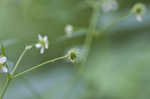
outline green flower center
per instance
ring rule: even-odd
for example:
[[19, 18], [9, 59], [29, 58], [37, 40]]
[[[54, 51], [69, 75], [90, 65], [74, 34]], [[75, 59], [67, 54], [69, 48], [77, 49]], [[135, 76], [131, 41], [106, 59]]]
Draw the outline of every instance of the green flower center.
[[141, 8], [137, 8], [136, 11], [137, 14], [141, 14], [142, 13], [142, 9]]
[[70, 54], [70, 58], [71, 60], [75, 60], [77, 56], [75, 52], [71, 52]]
[[42, 47], [45, 47], [45, 41], [43, 40], [39, 40], [39, 44], [40, 43]]

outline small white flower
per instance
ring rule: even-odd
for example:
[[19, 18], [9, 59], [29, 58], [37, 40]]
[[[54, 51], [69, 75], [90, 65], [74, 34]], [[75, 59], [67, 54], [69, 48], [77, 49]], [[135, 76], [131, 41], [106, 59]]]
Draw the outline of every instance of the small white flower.
[[71, 48], [71, 49], [67, 51], [68, 61], [74, 63], [79, 63], [84, 60], [85, 56], [84, 58], [85, 54], [85, 50], [83, 48], [75, 47], [76, 48]]
[[102, 7], [103, 12], [108, 12], [117, 10], [119, 6], [118, 7], [118, 2], [115, 0], [103, 0], [101, 7]]
[[73, 26], [69, 24], [65, 26], [65, 30], [67, 37], [70, 37], [72, 34], [73, 30]]
[[0, 72], [5, 73], [9, 72], [8, 71], [8, 69], [5, 64], [7, 61], [7, 57], [3, 56], [1, 57], [0, 58]]
[[46, 36], [42, 37], [39, 33], [38, 37], [38, 41], [39, 39], [38, 43], [35, 44], [36, 49], [37, 48], [41, 48], [40, 53], [43, 54], [45, 49], [48, 49], [48, 37]]
[[73, 48], [69, 50], [67, 54], [68, 55], [68, 59], [73, 63], [76, 62], [77, 58], [78, 60], [79, 53], [80, 55], [79, 49]]
[[146, 8], [144, 4], [140, 3], [136, 3], [133, 7], [131, 11], [131, 13], [133, 13], [135, 15], [138, 22], [142, 22], [143, 20], [143, 16], [144, 16], [146, 12]]
[[7, 57], [3, 56], [1, 57], [0, 58], [0, 64], [2, 64], [6, 63], [7, 59]]

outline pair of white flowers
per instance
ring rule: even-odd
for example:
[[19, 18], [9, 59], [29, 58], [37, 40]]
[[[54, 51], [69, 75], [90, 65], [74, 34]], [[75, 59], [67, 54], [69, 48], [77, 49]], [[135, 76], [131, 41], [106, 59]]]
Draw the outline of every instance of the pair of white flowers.
[[0, 59], [0, 72], [7, 73], [8, 71], [8, 69], [6, 65], [7, 59], [7, 57], [5, 56], [1, 56]]
[[[146, 6], [144, 4], [140, 3], [136, 3], [133, 7], [131, 11], [131, 13], [132, 13], [136, 16], [136, 20], [139, 22], [142, 22], [143, 20], [143, 16], [145, 15], [146, 11]], [[108, 12], [117, 10], [119, 6], [117, 0], [102, 0], [102, 5], [101, 5], [103, 12]]]

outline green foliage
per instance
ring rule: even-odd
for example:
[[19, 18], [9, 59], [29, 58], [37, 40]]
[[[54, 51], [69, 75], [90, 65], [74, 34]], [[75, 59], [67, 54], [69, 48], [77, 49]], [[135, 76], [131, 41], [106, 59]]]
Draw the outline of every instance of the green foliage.
[[1, 45], [1, 54], [2, 56], [6, 56], [5, 49], [3, 43]]
[[[22, 77], [20, 76], [12, 81], [5, 95], [4, 99], [81, 99], [149, 99], [150, 95], [149, 94], [150, 88], [149, 84], [150, 80], [149, 78], [150, 62], [149, 63], [150, 55], [149, 23], [150, 19], [149, 8], [150, 0], [141, 0], [140, 2], [144, 4], [147, 8], [147, 12], [145, 12], [141, 23], [137, 22], [135, 16], [130, 15], [131, 8], [140, 0], [118, 0], [119, 7], [116, 11], [112, 11], [107, 13], [103, 12], [100, 6], [101, 4], [101, 0], [2, 0], [0, 3], [0, 40], [4, 42], [1, 47], [1, 53], [7, 56], [12, 65], [7, 67], [13, 67], [24, 48], [25, 44], [26, 45], [35, 43], [38, 34], [47, 35], [49, 38], [49, 48], [42, 56], [38, 50], [33, 49], [26, 53], [24, 57], [16, 71], [16, 74], [21, 73], [26, 70], [32, 70], [31, 67], [39, 63], [38, 67], [41, 67], [40, 63], [45, 64], [49, 61], [43, 63], [41, 62], [51, 59], [55, 59], [49, 62], [55, 61], [56, 57], [64, 56], [66, 53], [65, 51], [71, 47], [82, 46], [84, 47], [87, 40], [86, 48], [89, 49], [88, 51], [86, 63], [76, 64], [69, 63], [64, 60], [48, 64], [43, 67], [31, 72], [25, 73]], [[67, 38], [64, 29], [67, 24], [71, 24], [74, 28], [71, 36]], [[1, 92], [7, 77], [7, 75], [0, 73], [0, 92]], [[9, 45], [4, 43], [8, 40], [14, 39], [17, 42], [10, 41]], [[94, 10], [95, 14], [93, 16], [93, 9], [98, 8], [99, 9]], [[75, 58], [74, 54], [71, 58]], [[91, 36], [90, 32], [94, 33]]]

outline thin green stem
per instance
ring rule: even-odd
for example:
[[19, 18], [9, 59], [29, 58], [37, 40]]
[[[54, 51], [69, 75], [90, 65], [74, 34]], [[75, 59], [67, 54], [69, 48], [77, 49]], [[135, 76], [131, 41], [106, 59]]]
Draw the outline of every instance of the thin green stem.
[[24, 74], [39, 68], [39, 67], [43, 67], [41, 66], [45, 65], [49, 63], [56, 62], [56, 61], [64, 59], [68, 57], [68, 55], [67, 55], [60, 57], [46, 61], [38, 65], [33, 66], [30, 68], [24, 71], [13, 76], [13, 78], [16, 78], [20, 76], [24, 75]]
[[10, 83], [12, 79], [11, 80], [8, 76], [5, 83], [5, 84], [0, 95], [0, 99], [4, 99], [3, 98], [7, 90]]
[[7, 90], [9, 85], [12, 80], [12, 78], [16, 71], [23, 57], [27, 51], [28, 49], [25, 48], [23, 52], [21, 54], [17, 62], [16, 63], [16, 64], [13, 69], [11, 73], [9, 75], [8, 73], [7, 79], [4, 86], [1, 94], [0, 95], [0, 99], [4, 99], [3, 98]]
[[16, 71], [23, 57], [27, 51], [26, 47], [23, 52], [21, 54], [17, 62], [16, 63], [16, 64], [13, 69], [11, 73], [13, 76]]
[[86, 61], [88, 57], [90, 49], [93, 39], [94, 33], [96, 32], [97, 18], [98, 16], [97, 15], [99, 12], [99, 7], [97, 7], [93, 9], [93, 14], [92, 15], [90, 24], [87, 35], [85, 40], [84, 47], [86, 50], [85, 55], [85, 59], [82, 63], [82, 67], [83, 65]]
[[[72, 79], [70, 84], [71, 84], [67, 92], [70, 92], [76, 82], [77, 80], [78, 82], [78, 78], [82, 75], [82, 71], [83, 72], [85, 68], [84, 69], [85, 65], [86, 61], [87, 61], [88, 57], [91, 47], [93, 40], [94, 33], [96, 32], [96, 28], [98, 16], [99, 12], [100, 6], [95, 6], [97, 7], [93, 8], [93, 12], [91, 18], [89, 27], [88, 32], [85, 39], [84, 45], [85, 53], [85, 57], [84, 55], [85, 58], [82, 62], [80, 66], [80, 68], [77, 74], [78, 75], [75, 75]], [[65, 98], [63, 99], [70, 99], [69, 96], [71, 94], [66, 93]]]

